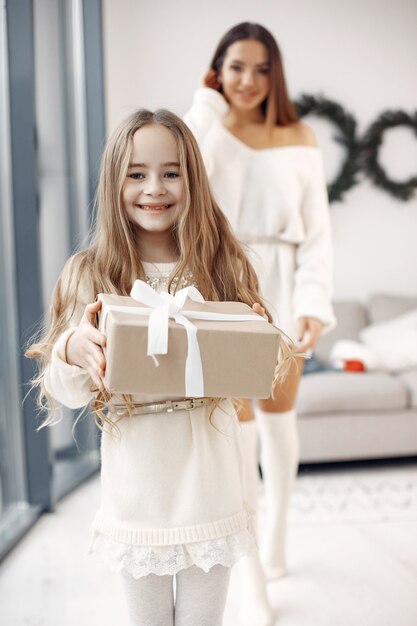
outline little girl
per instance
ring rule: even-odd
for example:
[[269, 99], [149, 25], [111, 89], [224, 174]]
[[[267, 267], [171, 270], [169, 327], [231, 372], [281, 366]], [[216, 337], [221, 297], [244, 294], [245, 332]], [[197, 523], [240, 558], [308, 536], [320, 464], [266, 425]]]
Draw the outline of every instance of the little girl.
[[[104, 154], [98, 191], [98, 207], [91, 247], [70, 257], [55, 288], [51, 309], [51, 327], [42, 341], [29, 347], [28, 357], [40, 359], [41, 370], [37, 382], [41, 401], [46, 398], [52, 409], [55, 401], [76, 409], [104, 395], [103, 377], [106, 365], [103, 349], [107, 338], [93, 325], [101, 304], [94, 299], [99, 292], [127, 295], [137, 277], [148, 282], [157, 291], [168, 290], [172, 293], [188, 285], [196, 285], [206, 300], [245, 302], [263, 315], [256, 277], [228, 223], [212, 197], [198, 147], [186, 125], [172, 113], [162, 110], [153, 113], [141, 109], [121, 124], [108, 141]], [[216, 405], [210, 398], [201, 399], [195, 409], [183, 400], [175, 412], [162, 387], [159, 397], [133, 396], [132, 414], [116, 421], [110, 410], [102, 423], [102, 502], [94, 522], [91, 551], [100, 554], [113, 569], [120, 571], [133, 625], [217, 626], [221, 624], [231, 565], [253, 549], [253, 538], [249, 528], [249, 516], [242, 495], [238, 424], [231, 400], [223, 400]], [[177, 576], [175, 607], [173, 593], [173, 575]], [[282, 341], [281, 354], [285, 357], [289, 350]], [[52, 414], [43, 424], [52, 422]]]

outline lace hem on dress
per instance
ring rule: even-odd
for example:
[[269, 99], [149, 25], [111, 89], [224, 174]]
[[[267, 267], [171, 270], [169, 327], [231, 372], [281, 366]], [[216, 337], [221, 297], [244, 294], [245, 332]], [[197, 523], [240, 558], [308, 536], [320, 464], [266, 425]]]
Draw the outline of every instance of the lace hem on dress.
[[251, 553], [256, 547], [254, 536], [248, 529], [244, 529], [234, 534], [206, 541], [168, 546], [142, 546], [120, 543], [96, 531], [94, 532], [89, 552], [95, 553], [114, 571], [125, 570], [136, 579], [152, 573], [160, 576], [165, 575], [173, 575], [182, 570], [195, 565], [207, 573], [216, 563], [230, 568], [243, 557]]

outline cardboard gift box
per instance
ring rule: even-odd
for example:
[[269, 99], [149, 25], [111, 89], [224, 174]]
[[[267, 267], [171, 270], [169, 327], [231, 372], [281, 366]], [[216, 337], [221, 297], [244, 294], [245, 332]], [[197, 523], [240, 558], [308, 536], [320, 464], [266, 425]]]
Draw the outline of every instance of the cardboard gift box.
[[[158, 395], [169, 397], [232, 397], [265, 398], [270, 395], [278, 353], [280, 332], [245, 304], [233, 302], [204, 302], [198, 291], [192, 287], [177, 293], [175, 297], [168, 294], [158, 294], [142, 281], [136, 281], [135, 285], [141, 283], [142, 292], [136, 298], [106, 294], [99, 294], [102, 305], [99, 321], [99, 328], [107, 337], [105, 353], [106, 359], [105, 386], [111, 393]], [[153, 349], [148, 336], [153, 331]]]

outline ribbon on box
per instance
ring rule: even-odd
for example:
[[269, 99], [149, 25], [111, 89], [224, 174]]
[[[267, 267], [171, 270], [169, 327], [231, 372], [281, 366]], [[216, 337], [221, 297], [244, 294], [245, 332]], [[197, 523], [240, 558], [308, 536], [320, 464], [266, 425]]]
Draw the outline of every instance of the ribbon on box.
[[255, 313], [248, 315], [242, 315], [196, 311], [188, 311], [183, 308], [188, 298], [196, 302], [204, 303], [205, 301], [201, 293], [194, 287], [187, 287], [180, 290], [173, 295], [167, 292], [156, 293], [145, 281], [136, 280], [130, 294], [133, 299], [147, 306], [145, 307], [134, 307], [119, 305], [104, 305], [102, 311], [103, 329], [108, 312], [113, 311], [149, 317], [148, 332], [147, 355], [152, 357], [156, 366], [160, 365], [156, 356], [168, 354], [168, 334], [170, 318], [185, 328], [188, 344], [185, 371], [185, 393], [187, 397], [204, 397], [204, 381], [201, 355], [197, 335], [197, 328], [189, 319], [221, 321], [266, 321], [263, 317]]

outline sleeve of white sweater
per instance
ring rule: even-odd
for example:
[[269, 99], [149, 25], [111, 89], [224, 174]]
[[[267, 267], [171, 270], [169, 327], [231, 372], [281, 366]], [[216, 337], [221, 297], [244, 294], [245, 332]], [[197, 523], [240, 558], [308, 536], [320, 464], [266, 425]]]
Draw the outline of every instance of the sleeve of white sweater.
[[321, 155], [317, 153], [318, 158], [312, 161], [312, 167], [304, 193], [301, 210], [301, 215], [305, 232], [305, 239], [297, 246], [296, 257], [296, 267], [293, 305], [296, 318], [305, 317], [313, 317], [319, 319], [323, 324], [326, 332], [336, 325], [331, 299], [332, 295], [333, 262], [331, 228], [327, 191], [324, 176]]
[[214, 122], [224, 116], [227, 112], [229, 107], [223, 96], [216, 90], [206, 87], [201, 87], [195, 92], [192, 105], [189, 111], [184, 115], [184, 121], [191, 130], [200, 146], [205, 136], [212, 126]]
[[75, 365], [69, 365], [65, 359], [65, 349], [67, 341], [76, 328], [69, 328], [60, 336], [54, 347], [52, 353], [51, 360], [46, 370], [44, 383], [46, 391], [57, 401], [61, 404], [70, 408], [80, 408], [86, 406], [93, 398], [95, 394], [91, 390], [93, 383], [87, 371]]
[[[60, 336], [53, 347], [51, 360], [45, 371], [44, 385], [47, 392], [59, 403], [70, 408], [80, 408], [88, 404], [95, 395], [91, 390], [93, 385], [92, 381], [86, 370], [75, 365], [69, 365], [66, 361], [66, 344], [81, 320], [86, 304], [94, 300], [91, 290], [81, 281], [78, 291], [77, 301], [68, 322], [68, 327]], [[64, 268], [61, 279], [61, 292], [66, 289], [71, 273], [71, 261]]]

